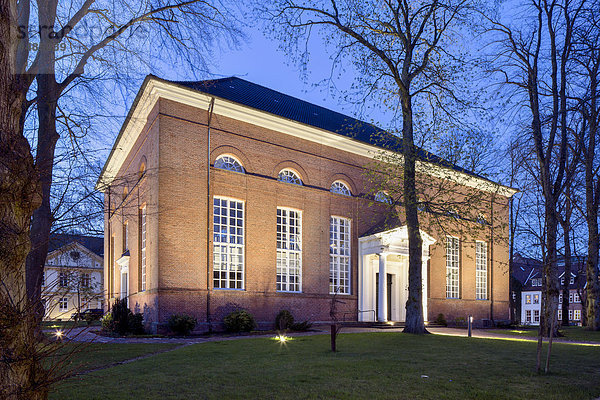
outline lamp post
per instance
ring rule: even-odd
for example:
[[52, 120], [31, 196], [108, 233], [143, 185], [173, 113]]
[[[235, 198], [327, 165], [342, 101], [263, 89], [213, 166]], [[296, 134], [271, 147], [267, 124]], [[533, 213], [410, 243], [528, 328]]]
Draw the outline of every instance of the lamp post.
[[468, 317], [468, 337], [472, 337], [472, 327], [473, 317], [474, 316], [470, 315]]

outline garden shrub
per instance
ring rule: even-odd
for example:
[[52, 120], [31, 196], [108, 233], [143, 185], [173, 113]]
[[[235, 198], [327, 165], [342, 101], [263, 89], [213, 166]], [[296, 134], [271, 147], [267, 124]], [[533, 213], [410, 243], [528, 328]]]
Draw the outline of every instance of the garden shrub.
[[275, 322], [275, 328], [278, 330], [283, 330], [291, 328], [294, 323], [294, 318], [291, 313], [287, 310], [283, 309], [284, 310], [280, 310], [276, 317]]
[[297, 331], [307, 331], [312, 327], [312, 323], [308, 321], [302, 321], [304, 322], [293, 323], [290, 327], [292, 330]]
[[256, 324], [254, 317], [248, 312], [244, 310], [238, 310], [230, 313], [224, 319], [224, 324], [227, 331], [232, 332], [248, 332], [255, 328]]
[[443, 326], [447, 326], [447, 322], [443, 313], [439, 313], [436, 318], [434, 322], [436, 324], [442, 325]]
[[140, 312], [135, 314], [128, 308], [126, 300], [117, 299], [112, 306], [110, 311], [102, 318], [102, 327], [105, 332], [122, 336], [129, 334], [144, 334], [143, 320], [143, 316]]
[[197, 323], [197, 319], [189, 315], [181, 314], [174, 314], [169, 318], [168, 323], [169, 329], [175, 334], [181, 336], [188, 336], [195, 327]]

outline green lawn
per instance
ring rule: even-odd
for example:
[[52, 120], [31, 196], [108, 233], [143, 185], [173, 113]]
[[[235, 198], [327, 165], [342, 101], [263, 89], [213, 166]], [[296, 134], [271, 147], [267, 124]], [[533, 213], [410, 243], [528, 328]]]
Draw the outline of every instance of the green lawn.
[[297, 338], [284, 345], [272, 340], [262, 338], [217, 342], [193, 345], [131, 363], [98, 371], [63, 382], [51, 393], [51, 399], [198, 399], [260, 398], [265, 399], [327, 398], [346, 399], [360, 398], [421, 399], [589, 399], [600, 397], [600, 347], [557, 344], [553, 347], [552, 375], [537, 375], [533, 370], [535, 359], [535, 343], [428, 335], [417, 336], [388, 332], [340, 335], [338, 342], [339, 353], [329, 352], [329, 336], [323, 335]]
[[67, 321], [42, 321], [42, 329], [58, 329], [62, 330], [76, 328], [76, 327], [97, 326], [101, 325], [100, 321], [93, 321], [90, 325], [85, 321], [76, 321], [71, 320]]
[[177, 344], [116, 344], [86, 343], [67, 343], [60, 346], [47, 361], [53, 365], [59, 364], [63, 371], [84, 371], [110, 365], [115, 363], [164, 350], [171, 349], [178, 346]]
[[[575, 326], [563, 327], [559, 331], [565, 336], [560, 338], [561, 339], [566, 340], [588, 342], [600, 342], [600, 331], [589, 331], [582, 327]], [[538, 333], [537, 328], [525, 328], [521, 329], [502, 329], [488, 330], [491, 332], [503, 334], [536, 337]]]

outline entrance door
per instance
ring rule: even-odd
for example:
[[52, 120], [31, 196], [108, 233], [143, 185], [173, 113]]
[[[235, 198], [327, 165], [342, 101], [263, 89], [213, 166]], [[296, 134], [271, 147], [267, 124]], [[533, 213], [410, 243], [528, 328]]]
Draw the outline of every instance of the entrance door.
[[128, 302], [128, 291], [129, 293], [128, 286], [128, 273], [126, 272], [122, 272], [121, 275], [121, 299], [126, 301], [126, 305]]
[[[390, 321], [392, 320], [392, 292], [393, 274], [386, 274], [387, 276], [386, 282], [387, 288], [387, 320]], [[376, 299], [376, 316], [379, 315], [379, 273], [376, 273], [376, 278], [375, 283], [376, 291], [375, 295]]]

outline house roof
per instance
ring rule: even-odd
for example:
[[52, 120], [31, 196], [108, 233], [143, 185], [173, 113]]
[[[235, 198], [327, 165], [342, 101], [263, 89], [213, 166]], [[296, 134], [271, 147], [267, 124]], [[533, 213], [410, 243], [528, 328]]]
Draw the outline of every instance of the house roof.
[[[543, 263], [539, 260], [522, 256], [518, 253], [516, 253], [513, 258], [513, 269], [512, 276], [518, 280], [523, 284], [523, 290], [540, 290], [540, 286], [532, 286], [532, 279], [542, 278], [543, 270]], [[572, 266], [571, 275], [575, 278], [574, 283], [569, 285], [569, 289], [582, 288], [586, 285], [586, 280], [585, 274], [580, 265], [574, 262]], [[564, 258], [558, 260], [557, 264], [559, 279], [563, 277], [565, 273]], [[581, 257], [577, 261], [582, 262]]]
[[72, 243], [78, 243], [99, 256], [103, 258], [104, 248], [104, 241], [103, 237], [98, 237], [75, 234], [52, 234], [49, 239], [48, 254], [56, 250]]
[[[294, 121], [341, 135], [368, 144], [396, 152], [402, 152], [402, 138], [392, 134], [374, 125], [308, 102], [237, 77], [229, 77], [220, 79], [191, 82], [187, 81], [167, 81], [198, 91], [288, 119]], [[445, 167], [482, 179], [493, 182], [482, 176], [447, 161], [418, 147], [418, 159]]]

